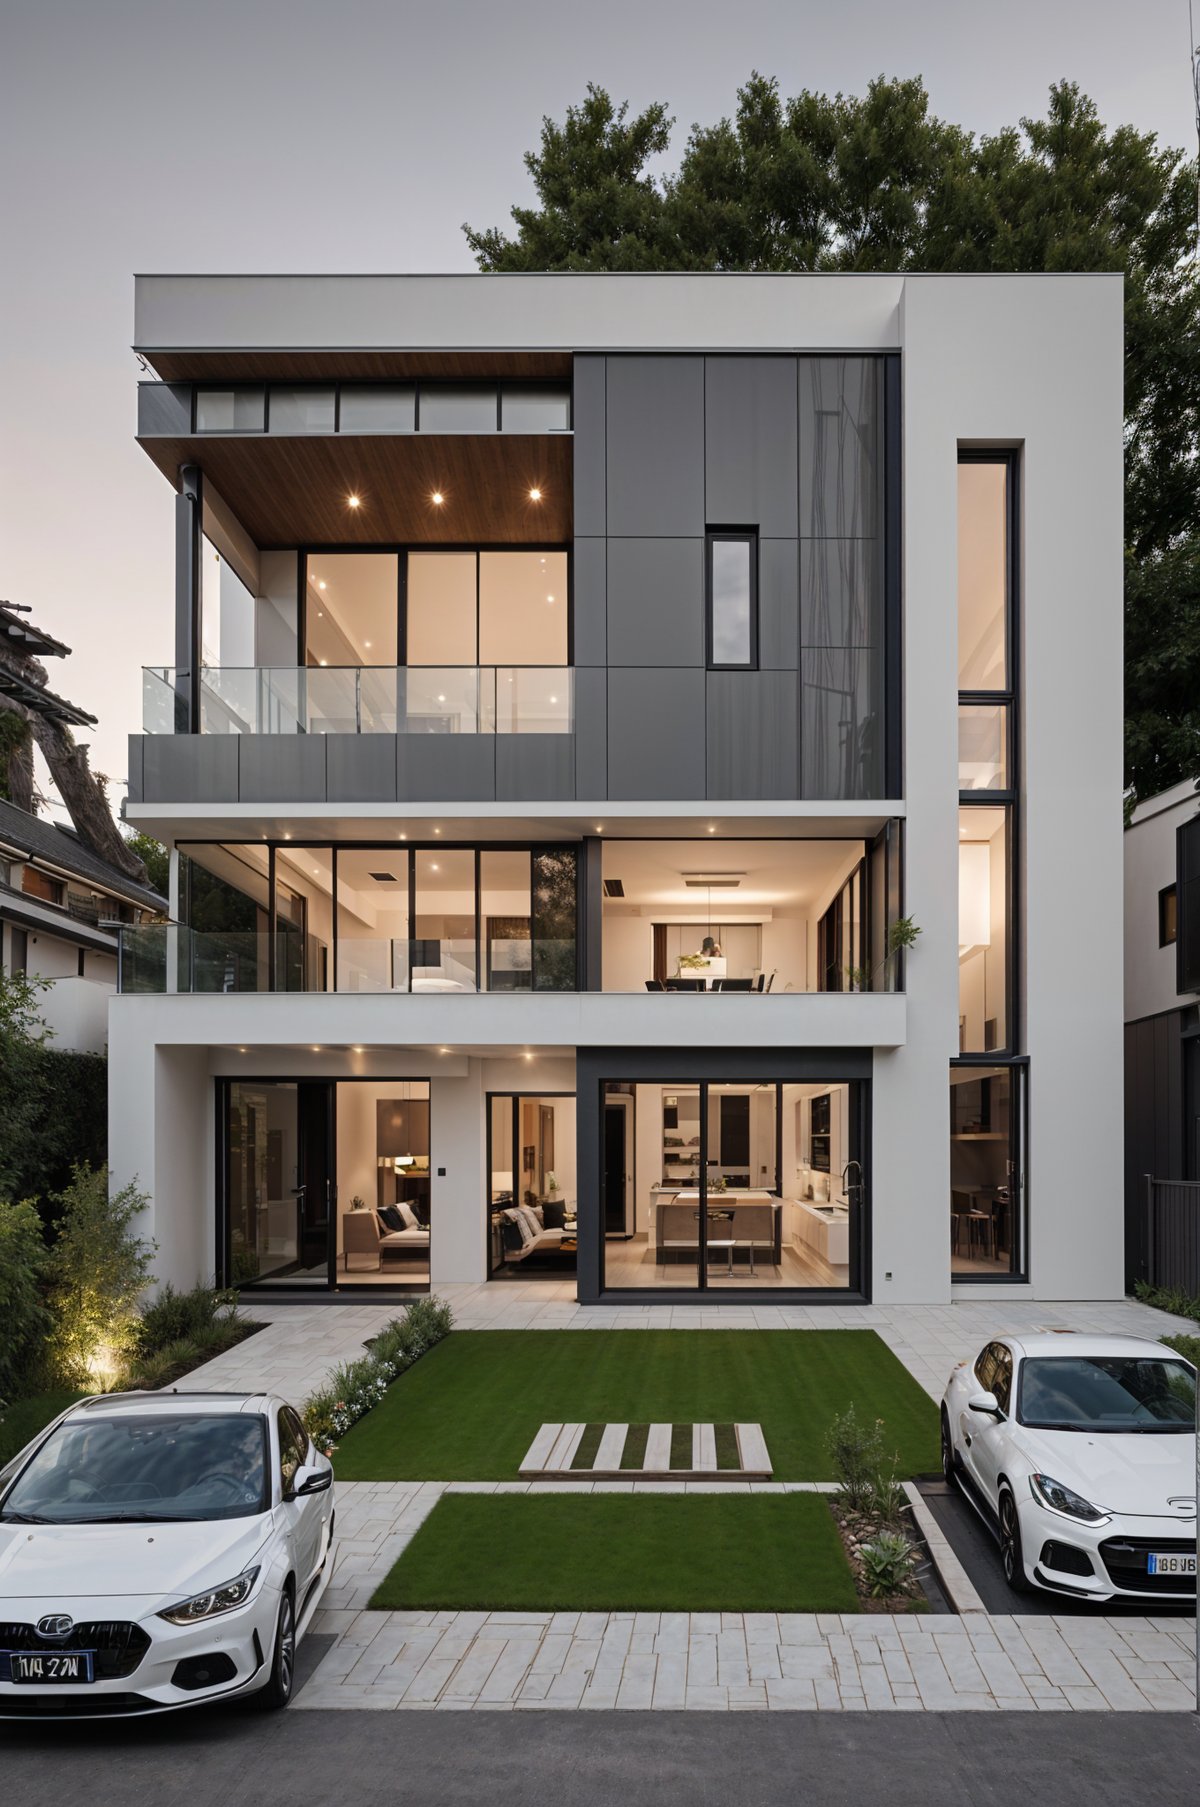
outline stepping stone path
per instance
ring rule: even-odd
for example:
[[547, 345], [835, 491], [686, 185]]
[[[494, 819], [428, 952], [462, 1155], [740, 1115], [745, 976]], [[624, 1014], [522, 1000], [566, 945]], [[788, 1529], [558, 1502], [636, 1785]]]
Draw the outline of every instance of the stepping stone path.
[[728, 1480], [769, 1479], [773, 1471], [760, 1424], [619, 1424], [543, 1423], [519, 1467], [521, 1477], [572, 1480]]

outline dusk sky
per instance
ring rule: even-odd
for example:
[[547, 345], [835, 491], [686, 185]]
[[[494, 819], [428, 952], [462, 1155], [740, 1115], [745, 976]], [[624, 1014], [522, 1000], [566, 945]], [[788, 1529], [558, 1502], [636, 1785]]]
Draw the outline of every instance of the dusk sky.
[[50, 682], [100, 718], [92, 762], [112, 777], [114, 804], [124, 795], [127, 733], [141, 728], [141, 666], [173, 659], [173, 516], [170, 488], [133, 442], [137, 364], [131, 351], [133, 271], [469, 271], [461, 224], [506, 224], [510, 206], [531, 196], [521, 159], [547, 113], [559, 119], [593, 80], [636, 107], [663, 98], [676, 118], [676, 151], [691, 124], [733, 112], [736, 86], [755, 67], [792, 93], [804, 87], [860, 93], [873, 74], [924, 75], [935, 113], [983, 133], [1043, 111], [1050, 81], [1076, 78], [1111, 125], [1126, 121], [1172, 145], [1194, 146], [1185, 0], [1011, 0], [1003, 9], [947, 0], [741, 0], [741, 4], [625, 0], [404, 5], [391, 0], [190, 0], [0, 0], [0, 140], [3, 150], [0, 496], [0, 597], [32, 605], [37, 622], [75, 649]]

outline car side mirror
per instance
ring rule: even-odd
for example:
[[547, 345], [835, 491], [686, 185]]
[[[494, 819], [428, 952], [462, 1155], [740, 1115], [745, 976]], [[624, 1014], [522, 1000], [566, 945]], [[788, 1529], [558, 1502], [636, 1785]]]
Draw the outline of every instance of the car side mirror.
[[990, 1392], [981, 1392], [971, 1398], [968, 1402], [968, 1410], [983, 1415], [990, 1415], [997, 1418], [1002, 1418], [1003, 1414], [994, 1394]]
[[293, 1479], [289, 1497], [298, 1498], [324, 1492], [332, 1486], [333, 1472], [331, 1467], [316, 1468], [305, 1465], [298, 1469]]

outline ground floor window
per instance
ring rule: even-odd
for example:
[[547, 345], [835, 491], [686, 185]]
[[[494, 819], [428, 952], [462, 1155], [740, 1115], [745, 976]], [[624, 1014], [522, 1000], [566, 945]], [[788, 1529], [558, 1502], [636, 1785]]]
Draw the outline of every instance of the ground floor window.
[[602, 1285], [606, 1290], [846, 1289], [857, 1288], [863, 1195], [861, 1155], [861, 1089], [857, 1082], [681, 1080], [605, 1081], [602, 1087], [601, 1159]]
[[577, 1266], [577, 1236], [576, 1103], [574, 1094], [501, 1094], [488, 1097], [488, 1150], [489, 1184], [487, 1238], [489, 1276], [494, 1279], [574, 1279]]
[[429, 1083], [425, 1081], [240, 1079], [222, 1082], [217, 1111], [222, 1143], [217, 1270], [227, 1284], [316, 1288], [351, 1285], [429, 1289], [432, 1235]]
[[950, 1219], [951, 1269], [954, 1280], [1021, 1278], [1027, 1274], [1024, 1182], [1027, 1069], [1023, 1063], [985, 1065], [964, 1063], [950, 1065]]

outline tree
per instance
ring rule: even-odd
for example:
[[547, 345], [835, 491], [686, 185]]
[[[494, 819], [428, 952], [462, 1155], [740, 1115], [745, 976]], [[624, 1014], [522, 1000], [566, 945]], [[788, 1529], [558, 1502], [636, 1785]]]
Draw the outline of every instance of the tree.
[[163, 897], [167, 897], [169, 890], [169, 855], [165, 846], [155, 838], [139, 830], [126, 829], [124, 835], [125, 843], [141, 861], [145, 869], [146, 883]]
[[667, 152], [672, 123], [662, 102], [632, 118], [594, 85], [561, 127], [544, 119], [539, 150], [525, 157], [540, 206], [513, 210], [516, 233], [465, 231], [481, 270], [1112, 270], [1126, 280], [1126, 783], [1142, 797], [1200, 770], [1200, 680], [1200, 268], [1196, 260], [1196, 163], [1127, 125], [1106, 130], [1093, 103], [1070, 81], [1051, 86], [1046, 114], [982, 138], [933, 116], [920, 78], [872, 80], [863, 98], [803, 93], [784, 101], [775, 82], [755, 73], [739, 91], [735, 118], [691, 129], [675, 172], [655, 176], [651, 161]]

